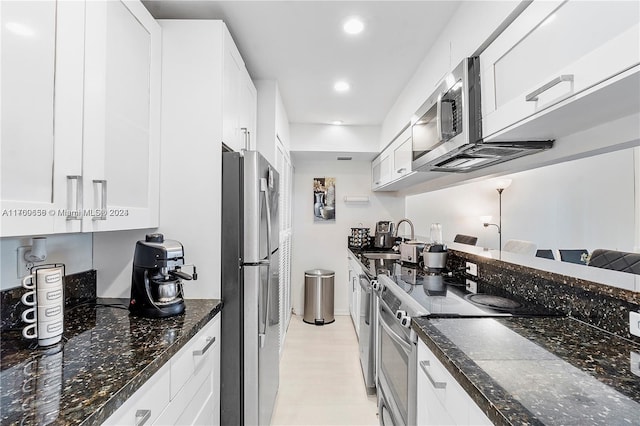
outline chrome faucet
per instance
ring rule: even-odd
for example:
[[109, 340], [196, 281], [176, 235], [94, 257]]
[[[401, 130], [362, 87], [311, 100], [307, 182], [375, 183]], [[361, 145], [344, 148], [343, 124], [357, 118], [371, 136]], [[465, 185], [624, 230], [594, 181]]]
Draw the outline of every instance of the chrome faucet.
[[403, 219], [401, 219], [397, 224], [395, 232], [394, 238], [398, 236], [398, 231], [400, 227], [400, 223], [401, 224], [404, 222], [408, 223], [410, 227], [411, 233], [411, 238], [409, 239], [413, 240], [415, 239], [414, 230], [414, 226], [412, 222], [409, 219], [405, 218]]

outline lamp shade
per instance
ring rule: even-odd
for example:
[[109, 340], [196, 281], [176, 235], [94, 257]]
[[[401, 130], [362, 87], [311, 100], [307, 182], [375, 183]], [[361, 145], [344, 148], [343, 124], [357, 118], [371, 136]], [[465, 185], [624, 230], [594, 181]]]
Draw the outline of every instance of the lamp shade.
[[492, 218], [492, 216], [490, 215], [486, 215], [484, 216], [480, 216], [479, 220], [480, 218], [481, 223], [486, 224], [491, 222]]
[[502, 189], [502, 190], [507, 188], [511, 185], [512, 181], [511, 179], [497, 179], [495, 183], [496, 189]]

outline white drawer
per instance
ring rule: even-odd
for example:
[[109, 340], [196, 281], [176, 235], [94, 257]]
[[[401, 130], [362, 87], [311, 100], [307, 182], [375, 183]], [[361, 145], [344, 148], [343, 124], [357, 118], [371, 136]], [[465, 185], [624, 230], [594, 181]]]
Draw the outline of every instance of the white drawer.
[[212, 320], [201, 330], [175, 355], [170, 359], [170, 398], [173, 399], [187, 382], [195, 373], [200, 374], [200, 370], [204, 367], [208, 358], [207, 354], [212, 351], [213, 347], [219, 344], [220, 338], [220, 323], [219, 319], [220, 315], [218, 315]]
[[170, 374], [168, 362], [159, 370], [142, 386], [114, 413], [104, 422], [104, 425], [116, 425], [120, 426], [125, 425], [152, 424], [169, 403], [169, 394]]

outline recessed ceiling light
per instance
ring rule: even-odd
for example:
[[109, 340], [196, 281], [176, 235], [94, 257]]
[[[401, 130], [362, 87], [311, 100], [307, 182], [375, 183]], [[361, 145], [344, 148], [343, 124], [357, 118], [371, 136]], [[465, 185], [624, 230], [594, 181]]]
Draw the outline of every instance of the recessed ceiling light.
[[336, 125], [338, 126], [343, 124], [343, 121], [339, 120], [335, 120], [334, 122], [333, 120], [331, 124]]
[[349, 84], [347, 82], [343, 81], [339, 81], [334, 84], [334, 90], [336, 90], [338, 92], [345, 92], [349, 90], [350, 88]]
[[363, 31], [364, 27], [363, 23], [360, 19], [356, 18], [352, 18], [345, 22], [343, 26], [344, 31], [349, 34], [353, 35], [358, 34]]

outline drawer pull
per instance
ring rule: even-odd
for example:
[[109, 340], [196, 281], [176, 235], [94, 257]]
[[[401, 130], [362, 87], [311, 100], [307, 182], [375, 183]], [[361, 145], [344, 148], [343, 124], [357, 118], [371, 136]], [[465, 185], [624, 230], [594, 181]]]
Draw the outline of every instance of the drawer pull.
[[205, 354], [206, 352], [215, 341], [215, 337], [207, 337], [207, 342], [203, 349], [193, 351], [193, 356], [201, 356]]
[[566, 81], [573, 82], [574, 78], [574, 75], [561, 75], [532, 92], [525, 97], [526, 102], [537, 101], [539, 95], [553, 87], [561, 82]]
[[137, 426], [141, 426], [143, 425], [150, 419], [152, 411], [150, 410], [137, 410], [135, 416], [135, 425]]
[[446, 382], [441, 382], [435, 381], [433, 377], [430, 374], [427, 369], [430, 365], [429, 361], [420, 361], [420, 366], [422, 370], [425, 374], [435, 389], [445, 389], [447, 384]]

